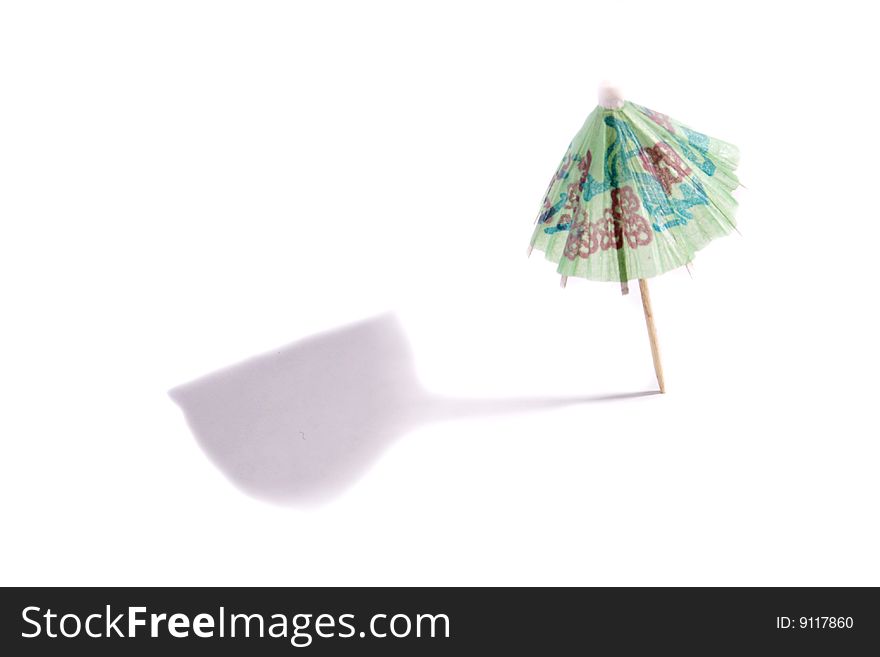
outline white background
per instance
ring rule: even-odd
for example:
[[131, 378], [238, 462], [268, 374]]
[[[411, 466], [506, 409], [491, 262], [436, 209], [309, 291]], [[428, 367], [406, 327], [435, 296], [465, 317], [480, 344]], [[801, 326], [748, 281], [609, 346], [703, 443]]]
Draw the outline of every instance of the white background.
[[[7, 2], [0, 8], [0, 404], [3, 584], [230, 585], [532, 585], [880, 585], [877, 416], [878, 93], [873, 68], [880, 54], [867, 2], [715, 7], [704, 2], [346, 3], [154, 2]], [[583, 404], [422, 424], [396, 438], [360, 476], [321, 504], [274, 504], [240, 491], [203, 453], [168, 390], [309, 336], [387, 311], [398, 315], [423, 386], [437, 395], [502, 399], [584, 395]], [[630, 98], [741, 147], [739, 235], [713, 243], [698, 256], [693, 277], [681, 270], [651, 281], [669, 394], [600, 401], [589, 397], [650, 390], [656, 385], [637, 293], [622, 298], [616, 286], [573, 280], [561, 291], [553, 264], [525, 253], [536, 210], [565, 147], [595, 103], [595, 87], [604, 77], [617, 81]]]

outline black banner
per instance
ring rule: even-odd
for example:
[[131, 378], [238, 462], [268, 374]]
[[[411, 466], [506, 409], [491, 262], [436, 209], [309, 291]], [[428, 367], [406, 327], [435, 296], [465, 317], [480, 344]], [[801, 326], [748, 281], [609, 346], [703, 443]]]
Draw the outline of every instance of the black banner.
[[436, 588], [9, 588], [2, 590], [2, 655], [88, 654], [93, 655], [150, 654], [172, 655], [217, 654], [279, 655], [301, 653], [319, 655], [370, 654], [428, 655], [512, 652], [516, 654], [583, 654], [595, 650], [613, 654], [669, 651], [673, 654], [712, 654], [734, 650], [746, 654], [863, 654], [880, 646], [880, 598], [875, 588], [754, 588], [594, 589], [504, 588], [486, 589]]

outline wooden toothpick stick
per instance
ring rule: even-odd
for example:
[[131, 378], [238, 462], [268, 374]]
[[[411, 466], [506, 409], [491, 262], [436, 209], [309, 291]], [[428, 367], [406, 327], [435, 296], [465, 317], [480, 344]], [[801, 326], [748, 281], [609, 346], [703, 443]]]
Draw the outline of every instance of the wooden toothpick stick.
[[650, 343], [654, 367], [659, 387], [661, 393], [665, 393], [665, 388], [663, 375], [656, 332], [648, 288], [647, 279], [639, 279], [639, 287]]

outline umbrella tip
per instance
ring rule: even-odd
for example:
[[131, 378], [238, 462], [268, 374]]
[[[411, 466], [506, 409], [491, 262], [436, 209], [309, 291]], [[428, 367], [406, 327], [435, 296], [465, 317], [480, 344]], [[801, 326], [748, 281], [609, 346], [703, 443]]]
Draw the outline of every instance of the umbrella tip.
[[598, 104], [607, 109], [618, 109], [622, 107], [624, 103], [623, 95], [620, 88], [606, 80], [600, 83], [598, 90]]

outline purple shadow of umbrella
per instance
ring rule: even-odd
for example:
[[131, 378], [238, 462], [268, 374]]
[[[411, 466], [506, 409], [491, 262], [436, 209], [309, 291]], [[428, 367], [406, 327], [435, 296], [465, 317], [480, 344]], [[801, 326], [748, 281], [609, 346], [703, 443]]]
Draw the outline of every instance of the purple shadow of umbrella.
[[384, 315], [308, 338], [172, 389], [169, 394], [181, 408], [196, 440], [215, 465], [242, 490], [255, 497], [282, 504], [318, 502], [333, 496], [358, 479], [394, 440], [422, 424], [445, 420], [552, 408], [587, 402], [629, 398], [655, 394], [647, 392], [597, 396], [493, 399], [448, 398], [428, 393], [417, 380], [407, 339], [394, 315]]

